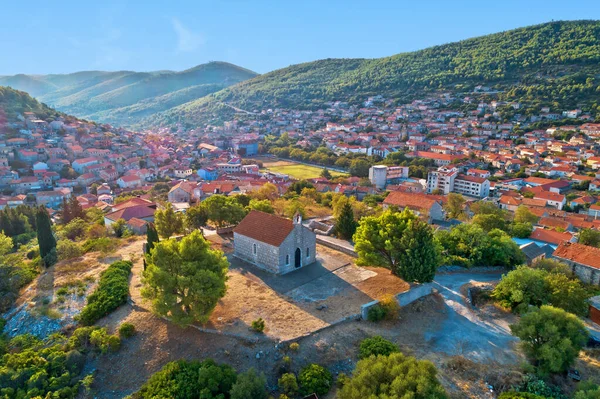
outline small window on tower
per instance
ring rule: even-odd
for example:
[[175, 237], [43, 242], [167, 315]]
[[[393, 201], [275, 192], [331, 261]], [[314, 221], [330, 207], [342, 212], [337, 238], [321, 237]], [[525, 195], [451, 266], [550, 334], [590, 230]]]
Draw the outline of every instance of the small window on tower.
[[257, 253], [257, 245], [255, 244], [253, 244], [253, 254], [256, 255]]
[[286, 265], [289, 265], [289, 255], [286, 255]]
[[310, 252], [308, 247], [307, 246], [306, 253], [306, 257], [309, 258], [310, 256]]

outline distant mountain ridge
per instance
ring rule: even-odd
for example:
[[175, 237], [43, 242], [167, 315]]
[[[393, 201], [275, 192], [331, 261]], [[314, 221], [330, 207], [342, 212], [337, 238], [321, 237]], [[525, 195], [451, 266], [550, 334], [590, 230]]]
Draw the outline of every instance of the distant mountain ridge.
[[295, 65], [267, 73], [229, 87], [223, 90], [192, 102], [186, 103], [150, 117], [143, 123], [147, 126], [166, 125], [182, 123], [192, 126], [207, 123], [219, 123], [232, 116], [234, 111], [226, 104], [250, 111], [276, 107], [310, 109], [321, 108], [326, 101], [339, 100], [360, 103], [370, 96], [379, 94], [402, 101], [408, 101], [437, 92], [470, 92], [478, 85], [487, 85], [501, 92], [498, 99], [513, 101], [525, 100], [546, 105], [569, 107], [592, 104], [597, 95], [596, 87], [600, 87], [600, 21], [560, 21], [531, 26], [377, 59], [327, 59]]
[[26, 75], [0, 76], [0, 85], [7, 86], [27, 92], [41, 101], [63, 112], [99, 122], [126, 125], [134, 124], [142, 118], [171, 108], [220, 90], [229, 86], [257, 76], [255, 72], [235, 65], [223, 62], [210, 62], [182, 71], [167, 71], [145, 72], [119, 71], [114, 72], [88, 71], [62, 75]]

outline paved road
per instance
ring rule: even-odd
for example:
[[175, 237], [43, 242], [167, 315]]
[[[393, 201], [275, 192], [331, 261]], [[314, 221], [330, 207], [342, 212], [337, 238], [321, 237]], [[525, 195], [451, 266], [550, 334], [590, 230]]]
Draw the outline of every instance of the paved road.
[[425, 338], [436, 350], [450, 354], [462, 355], [475, 361], [490, 360], [501, 362], [514, 362], [516, 358], [514, 353], [511, 349], [512, 344], [517, 339], [511, 335], [507, 321], [503, 319], [496, 319], [488, 315], [484, 318], [467, 303], [467, 299], [461, 294], [460, 289], [463, 285], [472, 282], [492, 282], [500, 279], [501, 274], [467, 273], [438, 274], [434, 281], [445, 303], [447, 316], [443, 324], [433, 327], [425, 333]]

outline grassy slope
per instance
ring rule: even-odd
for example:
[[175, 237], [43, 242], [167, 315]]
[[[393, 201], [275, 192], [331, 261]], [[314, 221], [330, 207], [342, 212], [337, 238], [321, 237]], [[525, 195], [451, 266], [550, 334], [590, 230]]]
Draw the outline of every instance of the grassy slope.
[[193, 124], [217, 120], [223, 115], [229, 116], [232, 111], [219, 104], [225, 102], [249, 110], [267, 107], [289, 107], [312, 108], [326, 101], [343, 99], [354, 102], [364, 100], [366, 96], [378, 94], [405, 100], [438, 90], [468, 91], [480, 83], [504, 89], [518, 85], [533, 85], [535, 90], [555, 85], [552, 91], [544, 90], [539, 94], [550, 102], [555, 89], [578, 83], [564, 80], [580, 73], [593, 77], [600, 74], [600, 21], [574, 21], [548, 23], [499, 33], [378, 59], [329, 59], [296, 65], [271, 72], [233, 86], [207, 97], [175, 108], [148, 120], [147, 124], [163, 124], [181, 121]]

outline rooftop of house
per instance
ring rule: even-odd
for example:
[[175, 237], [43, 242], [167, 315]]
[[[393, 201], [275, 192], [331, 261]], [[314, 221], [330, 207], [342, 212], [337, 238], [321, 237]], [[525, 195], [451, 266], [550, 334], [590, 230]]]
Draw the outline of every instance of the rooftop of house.
[[565, 259], [584, 265], [597, 269], [600, 269], [600, 248], [593, 247], [577, 243], [562, 242], [554, 252], [553, 256]]

